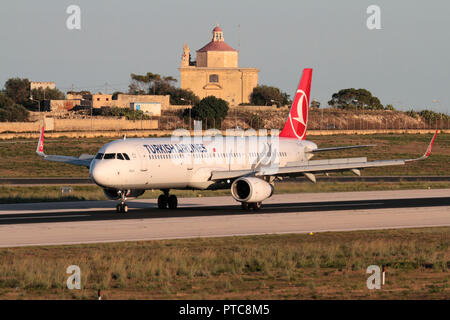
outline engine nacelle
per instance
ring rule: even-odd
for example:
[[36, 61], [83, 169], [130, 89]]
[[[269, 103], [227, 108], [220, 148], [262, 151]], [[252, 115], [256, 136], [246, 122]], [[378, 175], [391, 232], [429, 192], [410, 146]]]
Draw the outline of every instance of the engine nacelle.
[[[104, 193], [107, 197], [108, 199], [113, 200], [119, 200], [121, 197], [120, 191], [115, 189], [103, 189]], [[146, 191], [144, 190], [127, 190], [126, 197], [129, 198], [136, 198], [143, 194]]]
[[234, 181], [231, 187], [231, 192], [234, 199], [241, 202], [252, 203], [259, 202], [264, 200], [270, 197], [273, 193], [273, 186], [267, 182], [259, 178], [251, 177], [244, 177], [238, 179]]

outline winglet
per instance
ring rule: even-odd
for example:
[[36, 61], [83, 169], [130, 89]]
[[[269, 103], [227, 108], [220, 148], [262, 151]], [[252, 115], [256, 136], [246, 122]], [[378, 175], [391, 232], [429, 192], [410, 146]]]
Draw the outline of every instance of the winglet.
[[434, 135], [424, 155], [426, 159], [427, 158], [430, 156], [433, 145], [438, 132], [438, 130], [436, 130]]
[[405, 160], [405, 162], [409, 162], [414, 161], [424, 160], [428, 158], [430, 156], [433, 145], [438, 132], [438, 130], [436, 130], [428, 146], [426, 151], [423, 156], [420, 157], [415, 159], [411, 159]]
[[39, 156], [44, 157], [46, 156], [44, 152], [44, 136], [45, 126], [43, 126], [41, 130], [41, 132], [40, 139], [39, 139], [37, 147], [36, 152]]

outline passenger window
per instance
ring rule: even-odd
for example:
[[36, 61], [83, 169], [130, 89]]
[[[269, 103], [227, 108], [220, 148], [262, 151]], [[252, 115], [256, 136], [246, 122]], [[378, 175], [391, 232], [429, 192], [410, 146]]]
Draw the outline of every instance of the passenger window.
[[96, 159], [102, 159], [104, 154], [102, 153], [98, 153], [95, 158]]
[[130, 160], [129, 156], [125, 153], [123, 153], [123, 155], [126, 160]]
[[117, 154], [117, 159], [124, 160], [125, 160], [122, 154], [120, 153]]
[[116, 154], [114, 153], [109, 153], [105, 154], [103, 159], [115, 159]]

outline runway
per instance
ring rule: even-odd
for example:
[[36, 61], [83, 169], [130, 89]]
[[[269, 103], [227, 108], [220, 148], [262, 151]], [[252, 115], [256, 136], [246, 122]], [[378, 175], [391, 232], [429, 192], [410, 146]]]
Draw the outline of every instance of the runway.
[[414, 190], [289, 194], [275, 195], [264, 202], [261, 210], [256, 212], [243, 210], [231, 197], [180, 198], [178, 210], [159, 210], [156, 206], [156, 200], [136, 200], [128, 202], [131, 211], [125, 214], [115, 213], [115, 201], [95, 201], [18, 204], [0, 205], [0, 247], [73, 244], [125, 241], [227, 236], [269, 234], [320, 232], [439, 226], [450, 226], [450, 189], [438, 189], [434, 190]]
[[[319, 182], [446, 182], [450, 181], [450, 176], [319, 176], [315, 178]], [[53, 185], [96, 185], [90, 178], [54, 178], [0, 178], [0, 185], [17, 186], [30, 186]], [[299, 177], [295, 178], [287, 178], [283, 181], [307, 181], [307, 179], [303, 177]]]

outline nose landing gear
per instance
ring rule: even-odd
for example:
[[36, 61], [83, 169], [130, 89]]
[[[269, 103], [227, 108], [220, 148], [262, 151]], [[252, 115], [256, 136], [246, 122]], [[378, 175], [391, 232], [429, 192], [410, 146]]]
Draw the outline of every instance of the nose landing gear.
[[125, 203], [126, 199], [127, 192], [126, 190], [124, 191], [119, 191], [118, 193], [120, 194], [121, 198], [120, 202], [116, 207], [116, 212], [119, 213], [127, 213], [128, 211], [128, 205]]
[[157, 201], [159, 210], [160, 209], [165, 209], [167, 208], [172, 209], [176, 209], [178, 205], [178, 201], [176, 195], [169, 195], [169, 190], [167, 189], [161, 190], [165, 193], [159, 196]]
[[124, 204], [121, 203], [117, 205], [116, 208], [117, 213], [127, 213], [128, 211], [128, 205], [124, 203]]

